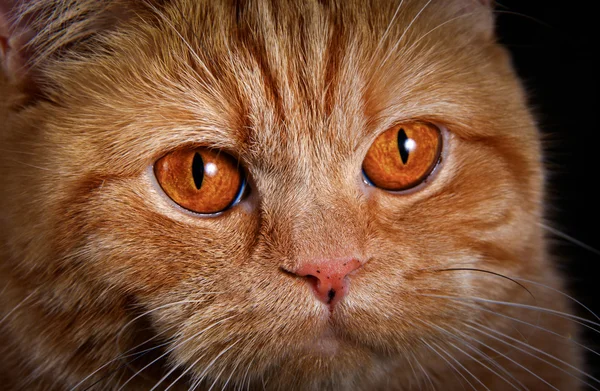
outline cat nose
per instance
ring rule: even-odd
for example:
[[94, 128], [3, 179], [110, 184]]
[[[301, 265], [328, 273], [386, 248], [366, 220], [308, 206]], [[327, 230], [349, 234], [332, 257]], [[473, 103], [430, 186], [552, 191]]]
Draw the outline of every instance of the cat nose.
[[361, 262], [356, 259], [338, 259], [336, 260], [327, 260], [308, 262], [303, 263], [292, 273], [305, 278], [310, 283], [317, 298], [329, 306], [331, 310], [348, 292], [349, 282], [348, 275], [358, 269], [362, 266]]

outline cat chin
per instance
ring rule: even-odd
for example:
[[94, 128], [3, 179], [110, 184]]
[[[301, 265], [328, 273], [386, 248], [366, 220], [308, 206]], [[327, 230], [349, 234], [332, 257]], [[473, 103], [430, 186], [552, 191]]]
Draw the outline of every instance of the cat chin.
[[257, 377], [267, 379], [271, 389], [301, 389], [305, 390], [340, 389], [352, 389], [365, 379], [381, 381], [385, 376], [393, 371], [397, 372], [402, 364], [387, 357], [377, 355], [342, 340], [333, 341], [332, 337], [324, 337], [311, 346], [307, 345], [306, 349], [290, 355], [276, 365], [272, 365], [265, 373], [257, 374]]
[[327, 327], [321, 334], [306, 343], [302, 350], [307, 354], [322, 357], [334, 357], [344, 348], [344, 344], [330, 327]]

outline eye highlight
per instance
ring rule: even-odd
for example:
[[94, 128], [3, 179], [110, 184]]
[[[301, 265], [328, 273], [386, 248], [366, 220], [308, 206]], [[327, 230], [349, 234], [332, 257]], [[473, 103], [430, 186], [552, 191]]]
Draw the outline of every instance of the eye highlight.
[[367, 153], [362, 165], [364, 177], [374, 186], [389, 191], [398, 191], [407, 190], [416, 186], [423, 182], [433, 170], [439, 161], [442, 149], [442, 137], [440, 129], [433, 124], [421, 122], [414, 122], [395, 126], [378, 136]]
[[237, 161], [230, 155], [221, 151], [205, 148], [196, 148], [174, 151], [164, 156], [157, 161], [154, 166], [154, 173], [161, 188], [174, 202], [186, 209], [201, 214], [213, 214], [223, 211], [237, 203], [244, 192], [246, 181]]

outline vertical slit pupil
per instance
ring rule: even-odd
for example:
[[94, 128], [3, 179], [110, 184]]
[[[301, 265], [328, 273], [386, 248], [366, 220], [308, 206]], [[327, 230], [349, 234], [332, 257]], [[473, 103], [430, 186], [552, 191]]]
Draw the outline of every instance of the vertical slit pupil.
[[405, 131], [402, 127], [398, 133], [398, 147], [401, 159], [404, 165], [405, 164], [406, 164], [408, 160], [409, 156], [409, 152], [406, 147], [406, 141], [408, 140], [408, 136], [407, 136]]
[[198, 191], [202, 185], [204, 174], [204, 163], [202, 158], [200, 154], [196, 152], [194, 155], [192, 162], [192, 174], [195, 186]]

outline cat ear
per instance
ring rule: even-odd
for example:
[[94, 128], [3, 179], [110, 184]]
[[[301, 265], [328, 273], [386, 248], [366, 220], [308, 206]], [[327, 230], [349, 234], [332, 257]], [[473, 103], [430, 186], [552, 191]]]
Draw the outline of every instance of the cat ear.
[[93, 45], [85, 44], [95, 37], [114, 29], [118, 24], [129, 18], [139, 14], [134, 6], [141, 7], [152, 0], [133, 1], [129, 2], [89, 0], [0, 0], [0, 75], [26, 92], [41, 93], [41, 89], [49, 86], [42, 79], [50, 76], [45, 73], [45, 67], [53, 59], [61, 58], [66, 53], [82, 56], [95, 50]]
[[471, 24], [476, 31], [482, 34], [487, 38], [493, 38], [495, 30], [495, 19], [493, 13], [495, 2], [494, 0], [456, 0], [455, 2], [458, 7], [457, 12], [458, 16], [463, 15], [472, 17], [473, 23]]
[[28, 18], [19, 16], [19, 7], [23, 5], [23, 1], [13, 0], [0, 0], [0, 70], [5, 77], [11, 81], [22, 82], [27, 78], [30, 50], [27, 45], [35, 35], [34, 30], [28, 27]]

